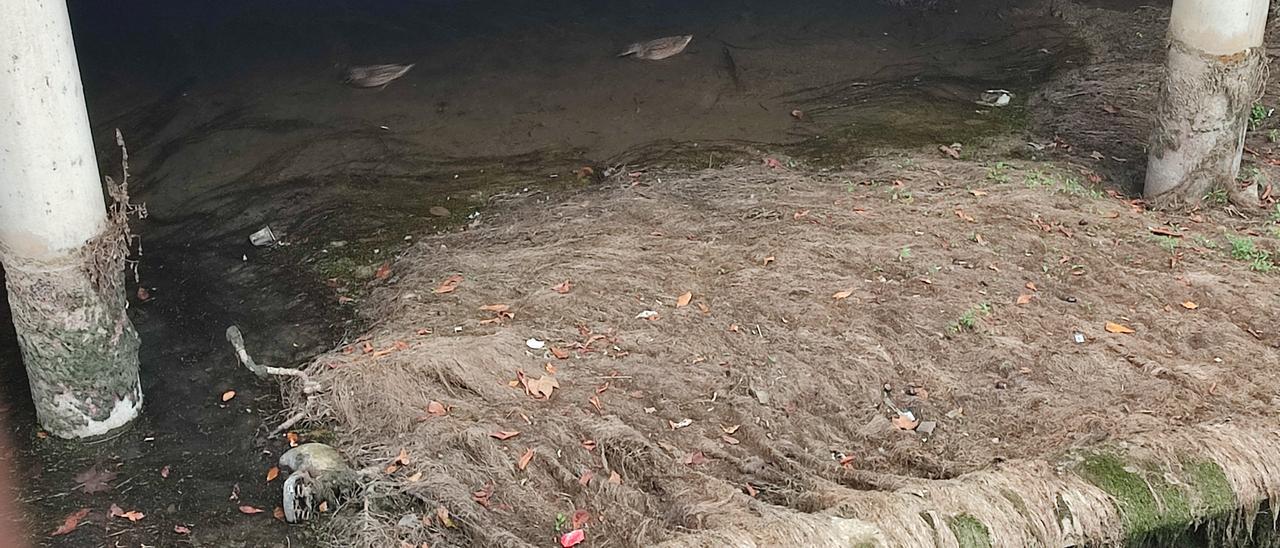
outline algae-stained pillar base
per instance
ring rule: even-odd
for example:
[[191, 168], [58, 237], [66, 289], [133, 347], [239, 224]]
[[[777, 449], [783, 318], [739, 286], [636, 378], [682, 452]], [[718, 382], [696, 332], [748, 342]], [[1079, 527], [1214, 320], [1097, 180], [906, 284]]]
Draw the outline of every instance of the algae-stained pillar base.
[[1215, 189], [1226, 190], [1232, 200], [1242, 205], [1258, 205], [1258, 195], [1241, 192], [1236, 183], [1250, 110], [1265, 85], [1267, 65], [1264, 36], [1269, 0], [1174, 0], [1170, 22], [1167, 73], [1159, 93], [1154, 131], [1149, 147], [1149, 160], [1144, 192], [1149, 202], [1159, 206], [1196, 203]]
[[124, 425], [137, 416], [142, 404], [137, 355], [139, 340], [125, 312], [119, 226], [108, 222], [65, 1], [61, 0], [0, 1], [0, 141], [0, 249], [14, 322], [41, 426], [58, 437], [71, 438], [100, 435]]

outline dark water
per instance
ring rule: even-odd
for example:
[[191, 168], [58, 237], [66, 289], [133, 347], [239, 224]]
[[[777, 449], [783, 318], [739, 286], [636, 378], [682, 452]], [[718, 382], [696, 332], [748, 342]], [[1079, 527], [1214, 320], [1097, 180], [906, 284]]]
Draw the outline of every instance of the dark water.
[[[251, 352], [271, 365], [294, 365], [354, 334], [353, 305], [339, 304], [338, 295], [360, 298], [375, 267], [423, 232], [494, 220], [486, 208], [495, 200], [589, 184], [573, 175], [581, 166], [641, 168], [664, 161], [689, 168], [734, 160], [759, 161], [759, 154], [793, 154], [816, 165], [838, 165], [881, 145], [914, 146], [973, 139], [1017, 124], [1022, 99], [1054, 70], [1078, 58], [1069, 35], [1051, 19], [1017, 15], [988, 2], [965, 3], [961, 10], [926, 14], [891, 9], [871, 1], [568, 1], [300, 2], [74, 2], [71, 11], [86, 93], [104, 172], [118, 170], [110, 134], [120, 127], [131, 149], [134, 200], [147, 203], [152, 216], [135, 227], [145, 242], [140, 273], [154, 300], [133, 303], [132, 316], [142, 335], [146, 418], [118, 438], [86, 446], [37, 438], [20, 380], [10, 381], [11, 423], [33, 531], [46, 532], [67, 513], [84, 506], [99, 510], [99, 518], [70, 536], [43, 540], [48, 545], [175, 544], [174, 524], [189, 526], [197, 546], [310, 545], [304, 531], [237, 511], [240, 503], [270, 509], [279, 503], [278, 484], [267, 485], [262, 477], [284, 445], [264, 437], [279, 406], [276, 386], [258, 381], [237, 366], [222, 333], [231, 322], [242, 326]], [[413, 71], [383, 89], [353, 89], [339, 83], [343, 66], [378, 63], [416, 63]], [[629, 42], [677, 34], [695, 35], [687, 52], [659, 63], [615, 57]], [[91, 496], [71, 491], [73, 474], [93, 465], [118, 467], [122, 485], [114, 492]], [[1020, 98], [1005, 112], [993, 112], [972, 102], [987, 88], [1009, 88]], [[251, 247], [247, 234], [269, 223], [289, 245], [269, 250]], [[111, 502], [149, 514], [138, 524], [110, 522], [100, 515]], [[19, 373], [10, 334], [3, 334], [0, 358], [12, 376]], [[226, 405], [217, 396], [231, 388], [239, 394]], [[433, 205], [449, 209], [444, 217], [429, 213]]]

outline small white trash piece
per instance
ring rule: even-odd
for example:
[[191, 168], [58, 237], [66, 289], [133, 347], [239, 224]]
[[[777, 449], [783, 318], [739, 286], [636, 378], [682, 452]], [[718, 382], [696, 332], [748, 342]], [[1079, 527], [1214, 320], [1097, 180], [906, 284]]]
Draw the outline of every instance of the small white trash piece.
[[984, 92], [977, 103], [984, 106], [995, 107], [1004, 107], [1009, 105], [1013, 97], [1012, 93], [1006, 90], [998, 89], [992, 89]]
[[262, 247], [274, 245], [278, 242], [277, 238], [270, 226], [265, 226], [249, 236], [249, 239], [254, 246]]

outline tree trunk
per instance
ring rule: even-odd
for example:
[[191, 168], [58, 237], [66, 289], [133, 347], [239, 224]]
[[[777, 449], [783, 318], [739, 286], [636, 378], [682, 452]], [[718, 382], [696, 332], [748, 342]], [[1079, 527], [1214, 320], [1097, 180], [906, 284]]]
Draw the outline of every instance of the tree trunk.
[[108, 219], [64, 0], [0, 2], [0, 143], [0, 250], [14, 323], [41, 427], [64, 439], [104, 434], [130, 422], [141, 410], [142, 396], [138, 373], [138, 338], [127, 316], [122, 277], [121, 225]]
[[1170, 22], [1167, 73], [1159, 94], [1155, 129], [1149, 147], [1149, 161], [1144, 192], [1149, 203], [1159, 207], [1200, 202], [1207, 194], [1220, 189], [1241, 205], [1258, 205], [1258, 194], [1242, 191], [1236, 183], [1251, 107], [1260, 96], [1266, 80], [1267, 60], [1263, 44], [1269, 0], [1174, 0]]

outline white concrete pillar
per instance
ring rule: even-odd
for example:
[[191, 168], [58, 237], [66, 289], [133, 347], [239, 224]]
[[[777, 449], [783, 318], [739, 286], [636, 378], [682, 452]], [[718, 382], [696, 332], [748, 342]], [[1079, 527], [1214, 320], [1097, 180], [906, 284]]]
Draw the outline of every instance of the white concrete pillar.
[[142, 398], [138, 375], [137, 336], [126, 314], [122, 271], [100, 272], [91, 243], [100, 247], [112, 228], [107, 216], [65, 0], [0, 0], [0, 261], [3, 265], [11, 308], [40, 423], [49, 433], [66, 438], [96, 436], [128, 423], [140, 412]]
[[1239, 192], [1236, 183], [1250, 109], [1260, 95], [1265, 82], [1267, 61], [1263, 45], [1269, 0], [1174, 0], [1169, 31], [1169, 42], [1166, 80], [1161, 87], [1144, 191], [1149, 201], [1161, 205], [1197, 202], [1214, 189], [1224, 189], [1238, 202], [1257, 204], [1257, 196]]

